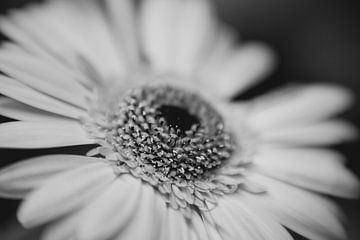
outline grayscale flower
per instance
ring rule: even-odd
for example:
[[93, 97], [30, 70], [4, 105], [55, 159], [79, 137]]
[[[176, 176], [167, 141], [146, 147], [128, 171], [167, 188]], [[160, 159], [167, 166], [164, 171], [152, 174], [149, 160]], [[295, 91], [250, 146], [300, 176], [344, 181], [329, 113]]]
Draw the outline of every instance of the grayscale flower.
[[340, 87], [324, 84], [287, 88], [247, 101], [231, 101], [233, 96], [251, 87], [272, 70], [275, 61], [272, 51], [260, 43], [242, 43], [237, 46], [234, 32], [215, 18], [213, 6], [207, 0], [145, 0], [138, 3], [130, 0], [50, 0], [43, 3], [34, 4], [22, 10], [16, 10], [1, 19], [0, 28], [13, 41], [4, 43], [0, 49], [0, 93], [6, 96], [0, 99], [0, 114], [18, 120], [0, 124], [0, 148], [32, 149], [95, 144], [86, 156], [69, 154], [40, 156], [10, 165], [0, 171], [0, 195], [7, 198], [24, 199], [18, 211], [18, 218], [24, 226], [30, 228], [45, 225], [43, 240], [79, 239], [84, 240], [131, 239], [277, 239], [293, 239], [285, 227], [312, 239], [345, 239], [346, 235], [341, 223], [341, 211], [321, 194], [350, 198], [358, 195], [358, 179], [343, 166], [343, 156], [323, 147], [353, 138], [357, 133], [349, 123], [332, 117], [347, 108], [353, 98], [348, 91]]

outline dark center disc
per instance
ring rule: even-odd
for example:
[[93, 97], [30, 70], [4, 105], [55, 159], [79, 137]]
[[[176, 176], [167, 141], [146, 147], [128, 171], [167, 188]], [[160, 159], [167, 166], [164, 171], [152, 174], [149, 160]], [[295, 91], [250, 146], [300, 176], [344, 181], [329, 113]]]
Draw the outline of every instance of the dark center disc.
[[196, 125], [201, 124], [196, 116], [192, 115], [185, 109], [177, 106], [167, 105], [163, 105], [157, 109], [158, 117], [163, 117], [165, 120], [167, 125], [170, 127], [180, 131], [180, 134], [185, 134], [186, 131], [190, 130], [193, 125]]

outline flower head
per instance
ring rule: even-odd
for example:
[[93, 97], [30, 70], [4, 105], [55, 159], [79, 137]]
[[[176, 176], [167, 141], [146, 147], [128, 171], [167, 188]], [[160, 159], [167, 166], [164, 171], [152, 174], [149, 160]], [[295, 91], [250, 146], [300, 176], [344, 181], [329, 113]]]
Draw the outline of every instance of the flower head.
[[358, 190], [358, 179], [344, 168], [342, 155], [323, 147], [353, 138], [356, 132], [351, 125], [341, 120], [328, 120], [346, 108], [351, 103], [351, 93], [339, 87], [322, 84], [289, 88], [249, 101], [238, 102], [230, 101], [233, 96], [253, 85], [272, 69], [275, 60], [272, 51], [260, 43], [243, 43], [237, 46], [232, 31], [215, 18], [211, 4], [206, 0], [146, 0], [137, 5], [131, 0], [50, 0], [12, 13], [0, 20], [0, 28], [12, 41], [3, 44], [0, 50], [0, 93], [6, 96], [0, 99], [0, 114], [18, 120], [0, 124], [0, 147], [30, 149], [93, 144], [93, 148], [85, 156], [68, 154], [39, 156], [12, 165], [0, 171], [0, 196], [24, 199], [18, 213], [19, 220], [25, 227], [35, 227], [47, 224], [42, 238], [52, 240], [67, 239], [292, 239], [283, 225], [309, 238], [320, 239], [341, 239], [346, 236], [338, 218], [340, 213], [336, 206], [318, 193], [344, 197], [354, 197]]

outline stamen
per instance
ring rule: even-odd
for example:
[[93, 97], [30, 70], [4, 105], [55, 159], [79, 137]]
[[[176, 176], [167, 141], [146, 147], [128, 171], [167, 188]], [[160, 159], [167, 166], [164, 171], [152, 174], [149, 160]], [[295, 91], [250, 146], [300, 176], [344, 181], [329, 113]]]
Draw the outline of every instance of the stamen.
[[108, 130], [108, 141], [121, 153], [126, 157], [126, 161], [135, 163], [139, 166], [145, 166], [151, 174], [155, 173], [166, 179], [191, 181], [204, 178], [211, 172], [218, 168], [231, 156], [233, 145], [232, 139], [229, 133], [225, 131], [222, 119], [218, 113], [207, 103], [195, 95], [182, 90], [166, 86], [147, 87], [133, 90], [121, 100], [115, 112], [108, 115], [112, 126]]

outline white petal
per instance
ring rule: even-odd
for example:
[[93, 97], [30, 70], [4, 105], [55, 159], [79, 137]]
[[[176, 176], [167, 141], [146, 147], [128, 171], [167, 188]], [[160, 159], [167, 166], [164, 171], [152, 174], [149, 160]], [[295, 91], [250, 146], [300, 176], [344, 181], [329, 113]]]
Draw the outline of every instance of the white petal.
[[254, 162], [257, 170], [271, 177], [302, 187], [328, 194], [344, 197], [354, 197], [359, 196], [360, 186], [357, 177], [345, 168], [343, 164], [343, 157], [335, 152], [329, 150], [311, 149], [267, 149], [269, 150], [264, 150], [255, 156]]
[[211, 240], [224, 240], [224, 229], [218, 226], [217, 223], [217, 222], [221, 221], [219, 219], [215, 219], [211, 211], [205, 211], [201, 212], [201, 217], [203, 221], [204, 225], [204, 226], [206, 229], [207, 234]]
[[122, 61], [117, 53], [116, 48], [101, 9], [96, 1], [74, 1], [67, 0], [63, 1], [50, 1], [45, 4], [37, 5], [24, 11], [18, 12], [14, 12], [11, 16], [15, 22], [44, 48], [52, 54], [57, 56], [58, 59], [72, 69], [78, 68], [79, 56], [83, 57], [89, 60], [94, 68], [100, 73], [103, 79], [116, 75], [122, 74], [124, 69]]
[[206, 228], [205, 225], [206, 224], [198, 213], [194, 213], [191, 219], [191, 223], [190, 228], [191, 226], [191, 231], [195, 233], [196, 237], [196, 238], [193, 239], [200, 239], [198, 240], [207, 239], [211, 239], [211, 238], [208, 233]]
[[267, 47], [259, 43], [247, 43], [238, 49], [234, 49], [231, 55], [220, 64], [216, 69], [217, 70], [209, 80], [208, 82], [216, 91], [217, 95], [223, 98], [229, 98], [234, 97], [235, 94], [244, 91], [264, 78], [274, 67], [275, 60], [273, 52]]
[[3, 33], [14, 42], [20, 45], [25, 49], [30, 52], [39, 56], [41, 56], [52, 62], [53, 64], [57, 62], [58, 61], [53, 61], [55, 60], [53, 56], [52, 56], [41, 46], [19, 26], [15, 23], [14, 19], [10, 16], [5, 16], [7, 17], [2, 17], [0, 20], [0, 28]]
[[[86, 84], [90, 83], [88, 80], [77, 71], [77, 69], [70, 68], [67, 62], [62, 62], [62, 59], [57, 55], [45, 48], [43, 44], [36, 39], [33, 35], [34, 31], [28, 30], [32, 28], [24, 28], [21, 23], [18, 23], [18, 18], [13, 16], [17, 14], [13, 14], [7, 16], [0, 19], [0, 28], [4, 34], [6, 34], [12, 41], [16, 43], [28, 52], [35, 55], [40, 58], [47, 62], [46, 66], [51, 65], [52, 68], [57, 68], [62, 74], [63, 78], [75, 79], [81, 83]], [[39, 8], [39, 6], [34, 6], [35, 9]], [[2, 45], [9, 45], [7, 42]], [[22, 12], [24, 10], [18, 10]]]
[[303, 124], [322, 120], [334, 115], [342, 111], [348, 107], [352, 101], [352, 96], [348, 90], [336, 86], [323, 84], [312, 85], [288, 89], [262, 97], [255, 100], [254, 99], [252, 112], [250, 112], [249, 122], [257, 129], [264, 129], [284, 127], [286, 125]]
[[[238, 209], [234, 209], [234, 206], [230, 205], [230, 203], [223, 204], [219, 204], [212, 212], [211, 210], [211, 215], [213, 216], [218, 229], [221, 229], [221, 235], [224, 240], [239, 239], [251, 239], [255, 240], [264, 239], [257, 223], [253, 222], [244, 212]], [[232, 210], [230, 212], [229, 206]]]
[[144, 49], [146, 55], [155, 69], [162, 71], [174, 72], [186, 75], [191, 74], [196, 68], [200, 66], [200, 62], [205, 61], [207, 55], [216, 36], [215, 33], [216, 23], [214, 20], [212, 8], [210, 1], [204, 0], [191, 0], [185, 1], [177, 0], [173, 1], [161, 0], [152, 0], [148, 1], [144, 1], [141, 10], [141, 27]]
[[[69, 52], [69, 49], [64, 47], [64, 41], [59, 41], [59, 36], [50, 33], [54, 31], [55, 25], [49, 26], [51, 20], [51, 16], [55, 16], [55, 13], [49, 9], [49, 4], [33, 4], [24, 9], [12, 11], [8, 16], [6, 16], [7, 19], [1, 27], [5, 29], [10, 38], [16, 38], [14, 39], [29, 51], [45, 58], [53, 64], [60, 64], [73, 68], [74, 63], [70, 61], [72, 56]], [[43, 34], [45, 30], [48, 34]]]
[[[59, 1], [62, 2], [70, 2], [64, 8], [64, 17], [63, 22], [70, 12], [69, 20], [66, 26], [64, 25], [62, 29], [71, 30], [75, 31], [70, 36], [72, 37], [77, 36], [81, 36], [79, 40], [73, 39], [69, 39], [69, 44], [76, 42], [74, 45], [74, 50], [76, 50], [80, 47], [85, 46], [83, 54], [93, 65], [94, 68], [98, 71], [105, 81], [112, 77], [117, 77], [123, 75], [126, 69], [126, 65], [124, 57], [118, 53], [116, 45], [118, 44], [108, 26], [108, 22], [101, 9], [96, 1]], [[77, 27], [72, 27], [75, 21]]]
[[106, 6], [109, 13], [110, 21], [112, 29], [115, 35], [116, 42], [118, 47], [121, 48], [119, 54], [125, 54], [127, 59], [128, 63], [133, 66], [139, 64], [140, 59], [140, 55], [138, 43], [138, 39], [139, 37], [136, 30], [137, 25], [135, 8], [133, 0], [106, 0]]
[[[167, 226], [168, 222], [168, 211], [169, 207], [166, 207], [165, 209], [158, 213], [159, 220], [158, 223], [160, 227], [160, 229], [159, 229], [155, 239], [162, 240], [167, 240], [168, 238], [169, 229]], [[161, 201], [160, 204], [157, 204], [161, 206], [164, 202], [163, 201], [165, 200], [161, 199], [162, 203]], [[164, 227], [165, 225], [166, 227]]]
[[199, 70], [200, 74], [198, 75], [204, 76], [199, 80], [203, 80], [205, 83], [219, 71], [219, 67], [226, 61], [228, 60], [233, 53], [237, 37], [236, 33], [233, 30], [219, 24], [218, 23], [217, 37], [213, 43], [212, 49], [208, 50], [208, 56], [204, 60], [201, 65]]
[[77, 234], [79, 238], [84, 240], [111, 239], [115, 237], [117, 233], [127, 228], [129, 222], [138, 209], [142, 188], [141, 189], [142, 182], [129, 175], [122, 175], [108, 186], [103, 193], [92, 202], [82, 211], [80, 221], [76, 224], [78, 225]]
[[47, 61], [30, 54], [13, 44], [7, 44], [0, 49], [0, 69], [9, 76], [32, 88], [66, 102], [85, 109], [87, 106], [86, 97], [89, 93], [87, 89], [74, 79], [69, 78], [68, 76], [64, 76], [64, 72], [59, 70]]
[[191, 0], [189, 1], [183, 1], [181, 6], [178, 10], [176, 23], [173, 27], [175, 31], [173, 35], [172, 49], [175, 67], [176, 71], [182, 74], [189, 75], [205, 60], [212, 46], [211, 45], [216, 37], [216, 22], [214, 16], [213, 9], [209, 0]]
[[239, 199], [234, 199], [235, 203], [234, 204], [241, 208], [248, 214], [251, 219], [259, 225], [259, 228], [263, 234], [264, 238], [266, 239], [289, 240], [293, 240], [292, 236], [289, 233], [284, 227], [268, 214], [266, 214], [260, 209], [259, 208], [252, 205], [246, 204]]
[[68, 63], [64, 62], [55, 54], [51, 52], [44, 48], [44, 46], [35, 41], [31, 35], [32, 32], [26, 32], [29, 30], [18, 25], [11, 15], [0, 19], [0, 27], [3, 32], [14, 42], [19, 46], [13, 47], [17, 45], [10, 43], [6, 42], [1, 46], [11, 46], [12, 51], [16, 51], [17, 53], [26, 51], [35, 57], [42, 60], [44, 64], [48, 67], [54, 68], [61, 72], [63, 78], [71, 79], [88, 86], [89, 82], [78, 70], [71, 67], [69, 67]]
[[144, 51], [154, 69], [165, 71], [169, 70], [169, 71], [173, 70], [173, 43], [174, 30], [179, 9], [181, 5], [181, 1], [177, 0], [172, 1], [164, 0], [151, 0], [147, 1], [143, 1], [141, 7], [141, 15], [140, 22]]
[[325, 145], [341, 143], [348, 140], [352, 140], [357, 137], [357, 130], [353, 126], [346, 122], [338, 120], [338, 121], [333, 120], [306, 125], [297, 125], [293, 126], [274, 129], [264, 130], [262, 131], [260, 136], [261, 140], [265, 142], [286, 145], [304, 145], [308, 146], [321, 145]]
[[78, 239], [75, 233], [75, 227], [76, 225], [79, 221], [79, 212], [77, 211], [75, 212], [65, 216], [59, 220], [57, 220], [53, 222], [46, 226], [46, 227], [42, 233], [40, 240], [74, 240]]
[[219, 202], [219, 206], [212, 211], [214, 218], [217, 223], [218, 227], [224, 229], [223, 237], [226, 239], [259, 239], [264, 240], [268, 239], [291, 240], [292, 238], [288, 232], [278, 223], [263, 212], [259, 212], [242, 202], [241, 197], [237, 199], [233, 197], [232, 198], [226, 197]]
[[18, 121], [14, 122], [9, 122], [0, 124], [0, 147], [5, 148], [44, 148], [66, 146], [90, 144], [94, 143], [93, 140], [88, 137], [84, 129], [80, 125], [79, 123], [59, 122], [48, 123], [40, 122], [31, 122]]
[[265, 194], [256, 195], [243, 193], [242, 197], [243, 201], [247, 201], [256, 204], [269, 213], [283, 225], [310, 239], [328, 240], [333, 239], [346, 239], [346, 235], [341, 223], [338, 218], [339, 216], [339, 210], [332, 203], [321, 197], [309, 192], [285, 184], [275, 180], [258, 175], [253, 175], [251, 178], [261, 184], [268, 188], [268, 192]]
[[[69, 1], [53, 1], [49, 8], [58, 18], [51, 17], [50, 19], [54, 21], [50, 23], [53, 28], [57, 30], [56, 35], [59, 35], [66, 45], [65, 44], [65, 49], [71, 49], [75, 63], [76, 65], [77, 58], [76, 54], [80, 55], [89, 60], [92, 65], [105, 81], [110, 77], [123, 75], [125, 69], [124, 60], [118, 53], [116, 44], [111, 33], [104, 15], [98, 2], [94, 1]], [[55, 34], [55, 30], [51, 32]]]
[[25, 227], [32, 227], [40, 225], [60, 217], [69, 213], [80, 207], [82, 204], [86, 204], [91, 198], [99, 192], [115, 178], [115, 176], [111, 168], [103, 163], [93, 163], [58, 175], [52, 179], [38, 189], [31, 193], [21, 205], [17, 215], [19, 220]]
[[75, 122], [75, 120], [71, 119], [55, 114], [44, 111], [30, 106], [14, 100], [9, 98], [3, 97], [4, 98], [0, 98], [0, 115], [2, 115], [13, 119], [26, 121], [47, 122], [60, 121]]
[[98, 161], [101, 161], [96, 158], [74, 155], [47, 155], [45, 156], [35, 157], [10, 165], [0, 170], [0, 196], [8, 198], [23, 198], [32, 190], [47, 181], [56, 174], [67, 170]]
[[[120, 231], [116, 239], [121, 240], [141, 240], [145, 239], [154, 240], [158, 240], [162, 229], [168, 227], [165, 225], [161, 225], [165, 216], [167, 210], [165, 203], [161, 197], [156, 194], [152, 186], [143, 184], [140, 195], [138, 197], [140, 200], [138, 205], [131, 219], [126, 227]], [[166, 238], [169, 239], [174, 239], [172, 238]]]
[[40, 109], [72, 118], [78, 118], [85, 115], [86, 113], [84, 110], [51, 97], [45, 94], [39, 92], [25, 85], [20, 83], [13, 79], [0, 75], [0, 93], [4, 95], [14, 99], [18, 101]]
[[189, 239], [190, 234], [189, 231], [189, 227], [186, 222], [184, 216], [178, 211], [171, 208], [168, 208], [167, 213], [167, 223], [165, 227], [167, 227], [167, 236], [161, 239], [167, 239], [178, 240]]

